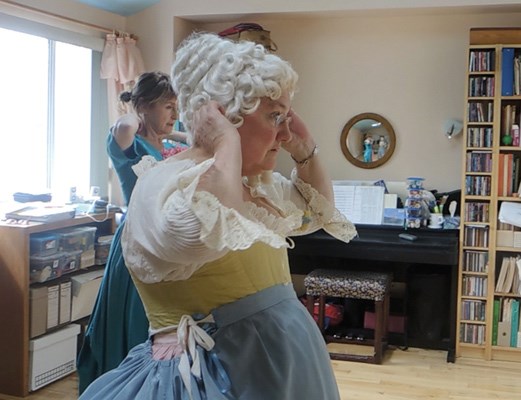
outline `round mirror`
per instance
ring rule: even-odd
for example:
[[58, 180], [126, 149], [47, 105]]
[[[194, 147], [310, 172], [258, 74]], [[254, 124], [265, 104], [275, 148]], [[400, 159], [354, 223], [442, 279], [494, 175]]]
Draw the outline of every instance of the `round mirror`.
[[373, 113], [363, 113], [355, 116], [347, 122], [342, 131], [340, 142], [343, 154], [352, 164], [362, 168], [375, 168], [382, 165], [389, 160], [394, 151], [396, 143], [395, 133], [390, 123], [383, 116]]

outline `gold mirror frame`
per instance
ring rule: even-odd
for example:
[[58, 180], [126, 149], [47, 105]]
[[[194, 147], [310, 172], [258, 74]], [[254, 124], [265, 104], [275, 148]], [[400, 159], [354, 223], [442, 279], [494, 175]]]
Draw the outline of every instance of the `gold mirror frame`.
[[[368, 169], [376, 168], [384, 164], [389, 160], [393, 153], [396, 145], [396, 138], [394, 130], [388, 120], [378, 114], [372, 113], [361, 113], [350, 119], [345, 125], [342, 131], [340, 139], [340, 143], [342, 151], [347, 160], [357, 167]], [[355, 138], [359, 145], [358, 147], [363, 148], [365, 140], [361, 138], [369, 133], [373, 136], [380, 136], [379, 140], [383, 137], [385, 138], [382, 145], [384, 153], [380, 156], [375, 152], [371, 140], [371, 161], [364, 160], [364, 153], [356, 154], [349, 150], [349, 145], [356, 135], [360, 137]], [[357, 129], [357, 123], [362, 129]], [[370, 125], [379, 124], [375, 127]], [[374, 124], [370, 123], [374, 120]], [[351, 133], [351, 139], [349, 136]]]

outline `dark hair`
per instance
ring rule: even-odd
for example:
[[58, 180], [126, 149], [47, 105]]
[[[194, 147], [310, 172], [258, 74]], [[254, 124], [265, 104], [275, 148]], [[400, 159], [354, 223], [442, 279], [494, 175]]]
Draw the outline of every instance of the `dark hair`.
[[132, 90], [122, 92], [119, 97], [122, 102], [131, 102], [134, 109], [137, 110], [142, 106], [147, 106], [162, 100], [168, 100], [176, 97], [174, 90], [173, 90], [170, 78], [166, 73], [155, 71], [157, 72], [145, 72], [139, 76]]

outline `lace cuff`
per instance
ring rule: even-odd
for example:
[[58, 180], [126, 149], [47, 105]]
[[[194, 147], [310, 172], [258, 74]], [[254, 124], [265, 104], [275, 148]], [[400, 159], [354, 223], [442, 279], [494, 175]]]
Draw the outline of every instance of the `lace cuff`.
[[[305, 214], [304, 221], [314, 218], [318, 219], [318, 224], [328, 233], [332, 236], [347, 243], [352, 239], [357, 236], [357, 232], [355, 226], [342, 214], [321, 194], [309, 184], [300, 179], [297, 175], [297, 170], [293, 169], [291, 176], [292, 181], [308, 205], [312, 215]], [[306, 224], [303, 224], [304, 229]]]

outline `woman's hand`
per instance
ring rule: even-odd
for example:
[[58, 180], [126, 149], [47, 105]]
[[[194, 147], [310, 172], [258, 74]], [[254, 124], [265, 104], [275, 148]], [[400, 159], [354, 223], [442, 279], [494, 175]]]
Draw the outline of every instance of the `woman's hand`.
[[227, 145], [230, 141], [235, 142], [240, 141], [240, 137], [237, 130], [223, 114], [222, 110], [218, 103], [214, 101], [210, 102], [201, 106], [201, 108], [194, 113], [192, 127], [193, 132], [194, 146], [200, 147], [210, 154], [215, 154], [221, 146]]
[[193, 149], [196, 153], [200, 148], [206, 157], [213, 157], [215, 160], [210, 169], [200, 177], [198, 188], [209, 192], [216, 196], [223, 205], [241, 211], [244, 206], [243, 195], [242, 177], [241, 173], [242, 167], [241, 141], [238, 131], [224, 115], [217, 102], [211, 101], [203, 106], [193, 115], [192, 126], [194, 141]]
[[282, 147], [289, 152], [293, 159], [299, 161], [306, 159], [314, 150], [316, 144], [307, 127], [299, 115], [292, 109], [291, 109], [288, 115], [289, 119], [288, 126], [291, 133], [291, 140], [282, 143]]

